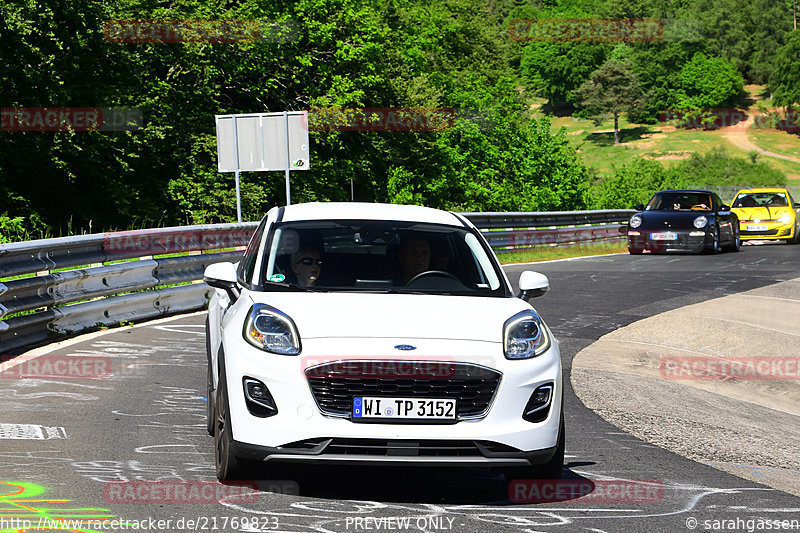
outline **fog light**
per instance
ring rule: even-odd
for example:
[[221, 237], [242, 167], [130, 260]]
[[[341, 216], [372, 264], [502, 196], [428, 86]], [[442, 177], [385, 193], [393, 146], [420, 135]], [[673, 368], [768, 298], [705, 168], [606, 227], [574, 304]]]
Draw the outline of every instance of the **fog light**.
[[628, 231], [628, 235], [631, 236], [639, 236], [642, 234], [638, 231]]
[[690, 236], [694, 237], [698, 237], [705, 236], [705, 231], [692, 231], [691, 233], [690, 231]]
[[264, 383], [256, 379], [245, 377], [243, 379], [244, 391], [247, 407], [251, 414], [262, 418], [275, 415], [278, 411], [274, 401], [268, 389]]
[[553, 384], [550, 383], [539, 387], [534, 391], [525, 407], [523, 414], [523, 419], [530, 422], [540, 422], [546, 419], [548, 415], [550, 406], [552, 402]]

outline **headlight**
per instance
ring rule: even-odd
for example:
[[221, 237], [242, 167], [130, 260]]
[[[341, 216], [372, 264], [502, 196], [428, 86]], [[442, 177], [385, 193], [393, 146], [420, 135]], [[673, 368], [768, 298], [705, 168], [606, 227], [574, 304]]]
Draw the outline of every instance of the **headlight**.
[[706, 226], [708, 221], [706, 217], [704, 216], [699, 216], [694, 219], [693, 223], [694, 227], [699, 228], [697, 229], [702, 228]]
[[642, 224], [642, 220], [641, 216], [637, 215], [635, 215], [630, 219], [629, 224], [631, 228], [637, 228]]
[[507, 320], [504, 325], [504, 354], [507, 359], [527, 359], [540, 355], [550, 347], [550, 340], [543, 322], [534, 310], [526, 310], [515, 315]]
[[784, 224], [789, 224], [791, 221], [791, 215], [787, 213], [783, 213], [777, 220], [779, 223]]
[[300, 353], [301, 349], [299, 336], [296, 328], [291, 318], [273, 307], [263, 304], [254, 304], [249, 313], [244, 327], [243, 334], [245, 340], [255, 347], [265, 351], [282, 355], [296, 355]]

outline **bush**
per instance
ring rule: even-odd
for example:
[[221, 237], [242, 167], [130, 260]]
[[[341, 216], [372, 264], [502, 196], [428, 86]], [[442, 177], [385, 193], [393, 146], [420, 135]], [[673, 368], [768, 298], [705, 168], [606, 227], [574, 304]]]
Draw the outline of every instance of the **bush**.
[[592, 189], [592, 196], [589, 203], [595, 209], [629, 209], [639, 203], [646, 203], [654, 193], [660, 190], [669, 189], [725, 186], [732, 187], [752, 187], [785, 186], [787, 182], [785, 175], [755, 158], [742, 158], [731, 156], [723, 149], [717, 149], [705, 154], [693, 154], [691, 158], [669, 169], [665, 169], [661, 164], [655, 161], [639, 158], [614, 169], [614, 174], [599, 181]]

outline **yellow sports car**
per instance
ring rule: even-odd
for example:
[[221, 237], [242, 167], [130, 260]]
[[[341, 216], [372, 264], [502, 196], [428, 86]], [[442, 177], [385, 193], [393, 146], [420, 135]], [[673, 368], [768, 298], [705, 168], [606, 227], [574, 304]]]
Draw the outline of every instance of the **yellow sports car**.
[[783, 240], [793, 244], [800, 242], [800, 218], [798, 214], [800, 204], [795, 203], [787, 188], [755, 188], [740, 190], [736, 195], [731, 205], [739, 219], [741, 240]]

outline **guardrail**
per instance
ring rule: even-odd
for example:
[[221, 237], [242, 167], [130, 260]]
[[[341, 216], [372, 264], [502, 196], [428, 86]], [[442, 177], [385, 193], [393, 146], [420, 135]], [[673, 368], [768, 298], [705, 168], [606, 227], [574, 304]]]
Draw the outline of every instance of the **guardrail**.
[[[206, 305], [214, 289], [199, 282], [207, 265], [218, 261], [237, 261], [258, 223], [208, 225], [138, 230], [39, 240], [0, 245], [0, 281], [0, 315], [0, 355], [54, 338], [92, 329], [201, 309]], [[635, 212], [631, 210], [524, 213], [464, 213], [482, 232], [495, 250], [517, 250], [544, 244], [560, 244], [619, 239], [623, 237], [618, 228]], [[176, 254], [180, 257], [158, 257]]]

